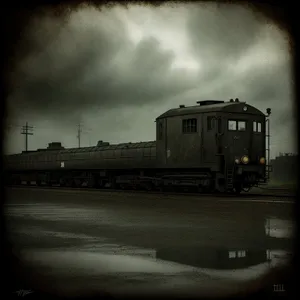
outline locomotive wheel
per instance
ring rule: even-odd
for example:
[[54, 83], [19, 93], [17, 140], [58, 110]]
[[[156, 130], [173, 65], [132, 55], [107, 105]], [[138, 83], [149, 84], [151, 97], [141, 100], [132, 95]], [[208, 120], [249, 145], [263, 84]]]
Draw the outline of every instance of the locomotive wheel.
[[126, 185], [124, 184], [120, 184], [120, 189], [122, 190], [126, 190]]
[[75, 180], [72, 180], [71, 186], [72, 188], [76, 188], [77, 186]]
[[88, 188], [96, 188], [96, 184], [95, 180], [88, 180], [87, 185]]
[[67, 185], [66, 180], [61, 179], [59, 183], [60, 186], [62, 187], [66, 187]]
[[148, 182], [143, 184], [142, 183], [141, 189], [145, 190], [150, 191], [154, 189], [153, 186], [153, 184]]
[[161, 185], [163, 186], [159, 186], [161, 187], [159, 188], [161, 192], [164, 192], [162, 193], [170, 191], [169, 187], [164, 185]]
[[205, 193], [205, 189], [201, 186], [198, 186], [197, 191], [197, 193], [201, 193], [199, 194], [204, 193]]
[[68, 178], [65, 183], [65, 186], [68, 187], [72, 187], [72, 180]]
[[99, 179], [97, 184], [97, 188], [100, 189], [106, 188], [105, 187], [105, 186], [107, 182], [108, 181], [102, 180], [104, 179]]
[[237, 186], [236, 184], [234, 188], [234, 192], [237, 196], [238, 195], [241, 193], [242, 189], [242, 188], [241, 184], [237, 184]]

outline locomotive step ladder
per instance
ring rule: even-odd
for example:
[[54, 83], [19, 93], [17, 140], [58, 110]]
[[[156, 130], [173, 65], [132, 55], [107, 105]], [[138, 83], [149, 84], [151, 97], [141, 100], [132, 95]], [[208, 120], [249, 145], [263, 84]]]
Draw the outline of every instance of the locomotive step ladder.
[[233, 180], [234, 172], [234, 168], [227, 168], [226, 173], [226, 186], [227, 190], [229, 190], [233, 189]]
[[266, 140], [266, 150], [265, 148], [266, 158], [265, 175], [265, 180], [267, 183], [270, 179], [270, 174], [272, 171], [272, 167], [270, 164], [270, 137], [271, 139], [270, 130], [270, 118], [266, 118], [265, 136]]

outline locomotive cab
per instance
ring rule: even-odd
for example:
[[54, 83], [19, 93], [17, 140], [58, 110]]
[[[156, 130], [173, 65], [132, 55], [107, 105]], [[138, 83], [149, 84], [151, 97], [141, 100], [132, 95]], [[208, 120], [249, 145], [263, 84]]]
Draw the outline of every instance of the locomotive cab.
[[228, 191], [232, 189], [239, 193], [242, 190], [249, 190], [251, 187], [256, 186], [260, 183], [266, 182], [266, 116], [259, 110], [245, 103], [239, 102], [237, 101], [223, 109], [222, 118], [225, 124], [223, 128], [224, 132], [224, 147], [223, 151], [225, 167], [226, 188]]
[[[189, 184], [199, 185], [203, 188], [207, 188], [221, 192], [246, 190], [267, 180], [266, 175], [266, 117], [260, 110], [237, 99], [228, 101], [212, 100], [197, 101], [199, 105], [187, 107], [181, 105], [177, 108], [168, 111], [157, 118], [156, 161], [158, 166], [168, 175], [175, 173], [185, 174], [189, 176]], [[206, 184], [195, 177], [206, 174]], [[177, 177], [172, 182], [187, 181], [182, 175], [180, 181]]]

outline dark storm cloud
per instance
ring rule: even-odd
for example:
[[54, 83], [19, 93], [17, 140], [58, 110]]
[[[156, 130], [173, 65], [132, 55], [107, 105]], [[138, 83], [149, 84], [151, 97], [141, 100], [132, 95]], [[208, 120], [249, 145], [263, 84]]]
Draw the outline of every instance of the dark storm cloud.
[[[127, 16], [123, 19], [114, 10], [98, 12], [82, 10], [69, 19], [57, 23], [48, 18], [32, 31], [29, 39], [34, 46], [30, 55], [23, 60], [14, 76], [15, 89], [9, 100], [11, 114], [22, 120], [21, 124], [28, 120], [38, 128], [32, 140], [33, 149], [45, 146], [50, 139], [62, 141], [66, 147], [76, 145], [76, 125], [79, 120], [93, 130], [90, 136], [93, 145], [100, 139], [112, 142], [119, 142], [149, 140], [155, 138], [155, 128], [152, 120], [164, 111], [180, 104], [193, 105], [197, 100], [238, 98], [264, 111], [268, 107], [272, 108], [272, 132], [278, 146], [276, 151], [286, 151], [279, 147], [289, 147], [288, 142], [280, 143], [281, 137], [287, 137], [293, 124], [292, 89], [290, 63], [286, 56], [288, 49], [281, 34], [266, 24], [266, 20], [241, 7], [225, 6], [209, 5], [188, 5], [183, 11], [177, 10], [173, 13], [169, 10], [159, 11], [143, 10], [141, 14], [139, 8], [123, 13]], [[184, 64], [189, 61], [193, 65], [194, 61], [199, 62], [199, 72], [186, 68]], [[140, 33], [145, 35], [136, 46], [129, 38]], [[172, 68], [174, 63], [183, 63], [183, 69]], [[19, 140], [19, 149], [23, 148], [23, 140]], [[128, 30], [126, 22], [131, 23]], [[38, 137], [38, 129], [41, 133]]]
[[258, 34], [261, 30], [262, 20], [257, 17], [248, 10], [241, 6], [229, 5], [216, 5], [211, 4], [195, 7], [191, 11], [191, 15], [188, 20], [188, 31], [190, 34], [190, 43], [193, 53], [209, 64], [209, 69], [220, 68], [221, 65], [226, 64], [231, 61], [235, 61], [257, 42], [259, 38]]
[[[106, 109], [119, 106], [130, 105], [141, 105], [161, 100], [181, 92], [196, 84], [187, 75], [184, 79], [181, 72], [169, 72], [174, 56], [171, 51], [162, 51], [156, 39], [152, 38], [143, 39], [136, 47], [129, 41], [124, 25], [112, 14], [113, 21], [112, 28], [103, 26], [103, 24], [85, 25], [84, 21], [75, 26], [72, 22], [59, 31], [57, 38], [38, 53], [33, 49], [34, 56], [27, 57], [15, 75], [16, 89], [14, 94], [9, 100], [10, 109], [22, 110], [23, 114], [41, 114], [45, 117], [55, 115], [59, 117], [69, 112], [69, 117], [78, 118], [87, 111], [91, 111], [95, 108]], [[37, 39], [43, 36], [43, 29], [34, 35]], [[101, 21], [101, 12], [98, 17]]]
[[[278, 119], [282, 123], [275, 122], [274, 127], [290, 125], [293, 119], [291, 102], [292, 96], [291, 91], [293, 90], [290, 60], [288, 50], [288, 45], [274, 25], [268, 24], [266, 19], [257, 14], [252, 13], [244, 7], [224, 5], [220, 6], [214, 5], [208, 5], [191, 10], [191, 15], [188, 22], [188, 30], [190, 45], [194, 54], [202, 63], [201, 79], [198, 84], [204, 87], [201, 94], [207, 96], [212, 92], [216, 95], [238, 98], [263, 110], [267, 107], [272, 107]], [[249, 56], [249, 66], [246, 71], [238, 70], [238, 62], [249, 54], [249, 49], [254, 49], [257, 45], [261, 45], [256, 52]], [[205, 87], [215, 84], [215, 88], [205, 91]], [[268, 62], [269, 57], [274, 61]], [[254, 56], [261, 55], [258, 59]], [[274, 59], [274, 55], [279, 58]], [[290, 118], [283, 117], [290, 116]]]
[[[187, 34], [191, 52], [201, 63], [200, 77], [177, 70], [170, 71], [175, 54], [170, 51], [162, 51], [157, 40], [152, 37], [143, 39], [135, 48], [130, 41], [124, 24], [113, 11], [110, 15], [110, 22], [104, 12], [90, 13], [84, 11], [71, 17], [69, 22], [62, 21], [59, 27], [48, 19], [36, 30], [29, 33], [33, 44], [32, 55], [23, 62], [14, 79], [18, 86], [9, 100], [11, 110], [21, 111], [25, 114], [43, 115], [43, 118], [55, 116], [59, 118], [67, 114], [75, 119], [79, 119], [82, 114], [98, 109], [104, 110], [128, 105], [139, 106], [153, 102], [159, 102], [198, 87], [204, 96], [207, 85], [216, 84], [214, 94], [218, 94], [218, 84], [227, 92], [237, 90], [233, 82], [227, 81], [230, 76], [242, 84], [244, 97], [250, 91], [261, 95], [262, 88], [268, 99], [277, 93], [272, 84], [281, 76], [275, 73], [258, 74], [263, 71], [254, 68], [247, 73], [246, 80], [242, 83], [243, 73], [237, 77], [230, 73], [230, 67], [252, 47], [259, 42], [263, 21], [244, 8], [236, 6], [199, 5], [188, 6]], [[52, 37], [50, 43], [45, 41], [44, 35]], [[56, 39], [49, 33], [52, 29], [57, 34]], [[94, 19], [94, 23], [89, 22], [89, 18]], [[223, 81], [229, 84], [221, 86]]]
[[291, 71], [289, 64], [285, 62], [278, 63], [269, 65], [263, 64], [254, 68], [248, 72], [242, 72], [234, 76], [234, 89], [237, 95], [244, 99], [252, 102], [253, 104], [258, 106], [262, 104], [264, 105], [279, 106], [286, 102], [290, 102], [292, 87], [293, 89]]

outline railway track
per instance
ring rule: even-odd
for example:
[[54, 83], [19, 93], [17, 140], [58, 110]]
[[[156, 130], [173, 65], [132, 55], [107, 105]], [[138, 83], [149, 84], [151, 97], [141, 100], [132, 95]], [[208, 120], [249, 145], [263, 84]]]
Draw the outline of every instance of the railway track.
[[[244, 192], [238, 195], [232, 194], [214, 193], [216, 194], [208, 193], [182, 192], [168, 191], [163, 192], [161, 191], [132, 190], [114, 189], [107, 188], [99, 189], [84, 187], [71, 187], [51, 186], [23, 185], [11, 185], [7, 187], [16, 188], [36, 189], [51, 190], [78, 191], [91, 191], [97, 193], [97, 192], [101, 193], [105, 192], [112, 193], [121, 193], [128, 194], [132, 193], [139, 194], [151, 194], [176, 196], [201, 197], [210, 196], [218, 198], [233, 198], [237, 197], [242, 198], [279, 198], [281, 201], [286, 199], [290, 201], [296, 197], [294, 193], [290, 191], [284, 190], [280, 190], [280, 194], [278, 189], [274, 190], [270, 193], [248, 193]], [[266, 191], [265, 187], [263, 191]]]

